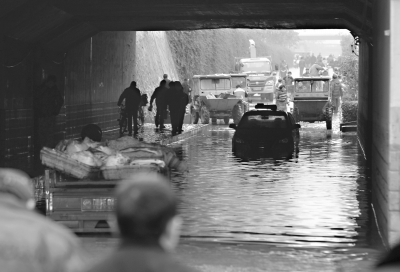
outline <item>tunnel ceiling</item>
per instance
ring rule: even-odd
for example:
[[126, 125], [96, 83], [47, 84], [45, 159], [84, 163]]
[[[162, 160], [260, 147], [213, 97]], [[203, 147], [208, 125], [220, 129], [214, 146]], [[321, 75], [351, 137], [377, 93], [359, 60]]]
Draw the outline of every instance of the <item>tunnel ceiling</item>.
[[241, 0], [95, 0], [0, 0], [0, 32], [3, 36], [28, 43], [39, 43], [48, 48], [58, 51], [65, 51], [81, 41], [101, 31], [180, 30], [189, 30], [223, 28], [254, 28], [287, 29], [347, 28], [354, 34], [371, 41], [372, 19], [372, 0]]

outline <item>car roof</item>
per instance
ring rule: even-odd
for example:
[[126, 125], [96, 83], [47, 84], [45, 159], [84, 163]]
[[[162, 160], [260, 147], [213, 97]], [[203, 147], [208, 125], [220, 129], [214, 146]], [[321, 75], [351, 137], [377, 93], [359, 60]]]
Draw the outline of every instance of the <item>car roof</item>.
[[281, 111], [275, 111], [263, 109], [255, 109], [257, 110], [252, 110], [245, 113], [244, 116], [253, 115], [265, 115], [286, 116], [288, 115], [287, 112]]

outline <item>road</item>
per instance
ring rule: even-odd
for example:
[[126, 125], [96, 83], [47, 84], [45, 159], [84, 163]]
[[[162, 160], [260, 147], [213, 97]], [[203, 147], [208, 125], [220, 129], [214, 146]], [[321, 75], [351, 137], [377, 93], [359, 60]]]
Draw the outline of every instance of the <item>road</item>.
[[[382, 250], [370, 203], [368, 170], [355, 133], [343, 134], [339, 132], [339, 122], [336, 117], [333, 124], [333, 132], [326, 132], [324, 123], [302, 124], [298, 156], [290, 160], [278, 160], [262, 159], [251, 162], [243, 162], [232, 155], [231, 148], [231, 139], [234, 131], [223, 125], [211, 126], [209, 130], [197, 136], [172, 145], [180, 157], [188, 162], [190, 170], [187, 174], [174, 173], [172, 179], [173, 187], [180, 199], [179, 209], [184, 221], [181, 246], [178, 250], [178, 258], [202, 271], [368, 271]], [[81, 239], [95, 260], [110, 251], [117, 245], [117, 239], [106, 237], [85, 237]]]

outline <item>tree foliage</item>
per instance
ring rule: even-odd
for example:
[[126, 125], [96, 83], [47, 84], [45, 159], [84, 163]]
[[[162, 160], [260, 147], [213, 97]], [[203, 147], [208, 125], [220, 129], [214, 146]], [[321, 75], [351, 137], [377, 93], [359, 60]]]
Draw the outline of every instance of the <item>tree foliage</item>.
[[221, 29], [217, 30], [177, 31], [168, 31], [167, 35], [171, 50], [174, 57], [175, 63], [181, 78], [187, 77], [190, 78], [196, 74], [228, 73], [234, 70], [234, 57], [250, 57], [249, 48], [249, 39], [254, 40], [257, 48], [257, 56], [272, 56], [272, 63], [277, 64], [284, 59], [289, 63], [292, 63], [293, 57], [293, 52], [289, 49], [299, 40], [297, 32], [289, 30], [260, 30], [238, 29]]
[[354, 41], [353, 37], [350, 35], [342, 36], [341, 42], [342, 52], [342, 56], [339, 57], [338, 62], [340, 69], [342, 77], [342, 81], [346, 87], [343, 98], [344, 101], [354, 101], [358, 100], [359, 78], [359, 59], [357, 55], [352, 52], [351, 47]]

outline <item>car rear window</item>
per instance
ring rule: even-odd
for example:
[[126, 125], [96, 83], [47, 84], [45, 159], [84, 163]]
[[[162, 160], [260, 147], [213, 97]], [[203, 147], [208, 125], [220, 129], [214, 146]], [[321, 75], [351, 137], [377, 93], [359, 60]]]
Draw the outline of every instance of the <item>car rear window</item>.
[[287, 128], [286, 116], [278, 115], [270, 114], [272, 115], [247, 115], [243, 116], [238, 126], [240, 128]]

